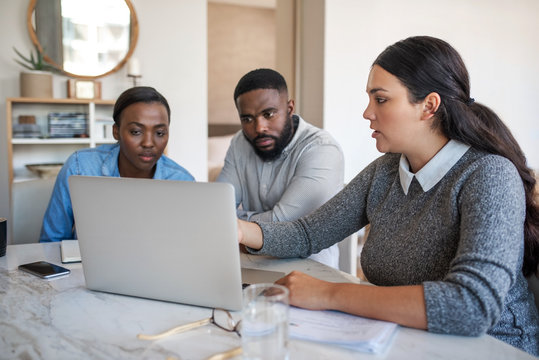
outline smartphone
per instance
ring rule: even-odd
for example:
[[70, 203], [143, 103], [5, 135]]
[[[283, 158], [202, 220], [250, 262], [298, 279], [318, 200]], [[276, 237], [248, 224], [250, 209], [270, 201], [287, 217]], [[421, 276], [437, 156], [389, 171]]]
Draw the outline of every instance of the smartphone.
[[54, 278], [60, 276], [69, 274], [70, 270], [60, 266], [44, 261], [35, 262], [21, 265], [18, 268], [23, 271], [33, 274], [41, 278], [48, 279]]

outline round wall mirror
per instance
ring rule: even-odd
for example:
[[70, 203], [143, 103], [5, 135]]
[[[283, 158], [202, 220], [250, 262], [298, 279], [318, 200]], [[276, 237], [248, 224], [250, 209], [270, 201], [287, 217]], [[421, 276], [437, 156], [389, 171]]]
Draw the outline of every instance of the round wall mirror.
[[138, 37], [138, 23], [134, 7], [130, 0], [30, 0], [27, 15], [27, 27], [32, 41], [44, 55], [44, 59], [68, 75], [76, 78], [93, 79], [111, 74], [119, 70], [127, 61], [133, 53]]

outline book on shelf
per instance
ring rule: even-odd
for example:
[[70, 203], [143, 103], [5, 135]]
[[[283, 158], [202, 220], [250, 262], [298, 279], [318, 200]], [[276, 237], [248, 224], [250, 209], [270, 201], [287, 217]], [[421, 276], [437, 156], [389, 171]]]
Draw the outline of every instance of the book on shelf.
[[114, 139], [113, 134], [113, 129], [114, 121], [112, 117], [100, 117], [95, 119], [95, 133], [97, 138], [99, 139], [108, 140], [112, 140]]
[[49, 136], [55, 138], [62, 138], [83, 137], [88, 136], [88, 114], [81, 112], [56, 112], [48, 114], [48, 124]]

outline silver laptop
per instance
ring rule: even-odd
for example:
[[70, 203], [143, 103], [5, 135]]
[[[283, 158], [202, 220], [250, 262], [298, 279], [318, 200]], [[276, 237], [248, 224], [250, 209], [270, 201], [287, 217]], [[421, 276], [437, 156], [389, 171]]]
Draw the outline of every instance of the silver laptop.
[[230, 184], [106, 177], [72, 176], [68, 179], [86, 285], [89, 289], [134, 296], [208, 307], [217, 307], [238, 311], [242, 304], [242, 287], [243, 283], [272, 282], [285, 275], [284, 273], [249, 269], [244, 271], [244, 276], [251, 276], [242, 280], [237, 232], [234, 189]]

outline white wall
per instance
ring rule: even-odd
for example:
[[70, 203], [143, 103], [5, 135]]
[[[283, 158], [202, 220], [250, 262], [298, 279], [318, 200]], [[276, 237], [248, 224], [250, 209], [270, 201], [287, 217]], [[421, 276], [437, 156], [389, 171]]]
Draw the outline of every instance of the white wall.
[[191, 172], [198, 181], [205, 181], [207, 177], [207, 48], [207, 1], [179, 0], [134, 0], [134, 5], [138, 15], [140, 24], [139, 41], [134, 56], [140, 59], [142, 74], [142, 84], [155, 87], [166, 97], [171, 108], [171, 120], [168, 155]]
[[380, 154], [376, 150], [374, 140], [370, 136], [369, 122], [363, 119], [362, 114], [368, 101], [365, 89], [368, 73], [375, 58], [387, 46], [411, 35], [429, 35], [439, 37], [447, 41], [457, 49], [466, 63], [471, 79], [471, 95], [478, 101], [492, 108], [506, 123], [521, 146], [531, 167], [539, 170], [539, 124], [536, 105], [539, 94], [539, 0], [440, 0], [436, 1], [420, 0], [397, 1], [393, 0], [364, 1], [350, 0], [326, 0], [324, 128], [331, 132], [342, 145], [345, 153], [345, 180], [348, 181]]
[[[138, 43], [134, 55], [140, 60], [142, 74], [141, 85], [153, 86], [165, 96], [170, 104], [172, 112], [168, 155], [186, 168], [199, 180], [207, 180], [207, 1], [179, 0], [155, 0], [151, 1], [133, 0], [140, 27]], [[13, 60], [15, 56], [12, 47], [16, 47], [24, 53], [29, 53], [32, 46], [26, 27], [26, 12], [29, 0], [0, 0], [0, 74], [0, 217], [10, 217], [8, 184], [5, 106], [6, 97], [19, 97], [19, 73], [21, 69]], [[123, 67], [118, 73], [102, 79], [102, 98], [114, 99], [124, 90], [132, 85]], [[56, 76], [54, 86], [54, 97], [66, 97], [66, 77]]]

